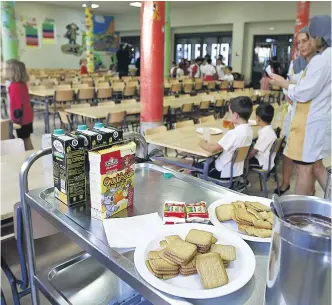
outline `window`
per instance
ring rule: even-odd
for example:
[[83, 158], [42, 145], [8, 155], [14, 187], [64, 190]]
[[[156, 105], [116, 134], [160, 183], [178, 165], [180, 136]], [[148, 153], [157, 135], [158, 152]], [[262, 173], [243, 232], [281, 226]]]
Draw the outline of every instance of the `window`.
[[179, 63], [182, 57], [189, 60], [194, 59], [198, 57], [203, 57], [207, 54], [211, 56], [213, 66], [216, 65], [217, 58], [221, 54], [224, 58], [224, 62], [226, 65], [230, 65], [231, 55], [232, 33], [228, 32], [224, 32], [222, 33], [199, 33], [177, 34], [175, 36], [175, 48], [174, 52], [175, 56], [175, 62]]

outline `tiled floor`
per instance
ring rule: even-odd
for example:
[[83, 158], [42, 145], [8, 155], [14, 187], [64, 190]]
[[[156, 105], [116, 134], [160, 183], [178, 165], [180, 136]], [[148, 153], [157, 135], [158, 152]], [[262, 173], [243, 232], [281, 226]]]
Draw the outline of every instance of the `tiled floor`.
[[[39, 269], [45, 267], [81, 251], [79, 247], [74, 244], [66, 237], [62, 234], [58, 234], [50, 237], [43, 238], [36, 241], [37, 268]], [[19, 272], [20, 272], [16, 250], [15, 240], [14, 239], [2, 243], [2, 254], [11, 267], [14, 273], [19, 276]], [[41, 145], [41, 137], [44, 132], [44, 126], [40, 118], [36, 118], [36, 122], [34, 124], [34, 133], [32, 136], [32, 141], [35, 148], [39, 148]], [[249, 179], [251, 183], [251, 186], [248, 191], [249, 195], [263, 196], [263, 193], [260, 189], [258, 177], [254, 174], [250, 174]], [[3, 271], [1, 274], [1, 286], [7, 301], [7, 304], [13, 304], [10, 287]], [[269, 195], [270, 199], [276, 186], [272, 180], [268, 182]], [[28, 295], [21, 300], [21, 305], [27, 305], [32, 303], [29, 295]], [[317, 182], [316, 189], [316, 196], [323, 197], [323, 192]], [[41, 296], [41, 304], [49, 304], [45, 297]], [[292, 181], [290, 195], [294, 190], [295, 182], [293, 177]], [[324, 160], [325, 165], [330, 165], [330, 157], [328, 160]], [[51, 120], [51, 129], [53, 126], [53, 120]], [[57, 120], [57, 126], [59, 126], [59, 122]]]

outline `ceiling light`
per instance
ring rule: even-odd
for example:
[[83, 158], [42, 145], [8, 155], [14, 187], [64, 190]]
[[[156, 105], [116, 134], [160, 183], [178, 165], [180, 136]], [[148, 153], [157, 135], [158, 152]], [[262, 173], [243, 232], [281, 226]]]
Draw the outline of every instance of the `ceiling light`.
[[[94, 9], [99, 7], [99, 5], [97, 4], [91, 4], [91, 6], [90, 7]], [[87, 4], [82, 4], [82, 7], [85, 8], [87, 7]]]
[[271, 31], [274, 31], [275, 29], [275, 27], [269, 27], [270, 32]]
[[142, 4], [140, 3], [142, 2], [133, 2], [128, 5], [135, 7], [139, 7], [140, 8]]

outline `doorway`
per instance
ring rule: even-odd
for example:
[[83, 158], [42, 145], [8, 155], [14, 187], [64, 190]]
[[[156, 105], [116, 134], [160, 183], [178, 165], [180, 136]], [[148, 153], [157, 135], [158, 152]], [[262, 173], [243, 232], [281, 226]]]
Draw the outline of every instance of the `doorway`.
[[287, 75], [288, 68], [291, 60], [291, 51], [293, 35], [290, 34], [285, 35], [255, 35], [254, 38], [253, 54], [252, 67], [251, 80], [253, 85], [255, 89], [260, 89], [260, 80], [262, 76], [262, 73], [271, 59], [274, 58], [280, 63], [281, 73], [283, 76]]

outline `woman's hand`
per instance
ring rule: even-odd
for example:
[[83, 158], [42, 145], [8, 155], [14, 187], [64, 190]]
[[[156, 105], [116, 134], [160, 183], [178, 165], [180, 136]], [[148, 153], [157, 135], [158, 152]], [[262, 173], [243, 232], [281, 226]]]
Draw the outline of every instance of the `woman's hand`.
[[270, 84], [274, 86], [278, 86], [284, 88], [284, 89], [288, 89], [289, 81], [285, 80], [282, 76], [275, 74], [271, 74], [270, 77], [271, 77]]

